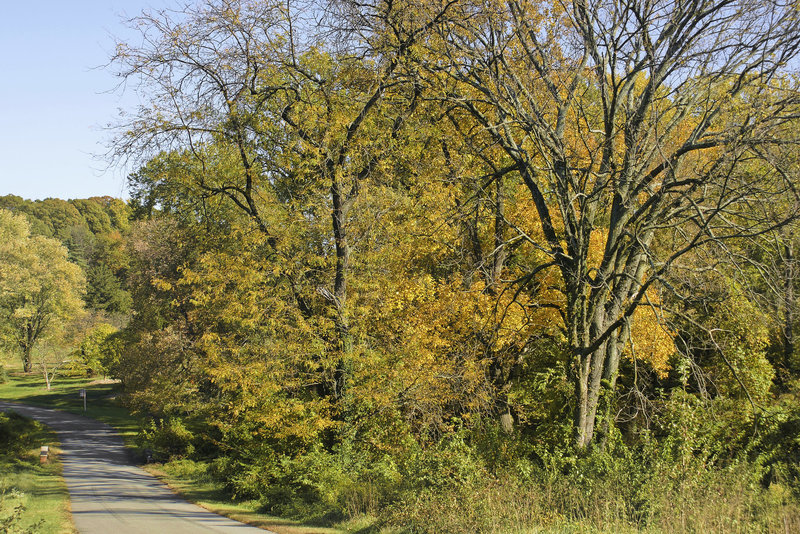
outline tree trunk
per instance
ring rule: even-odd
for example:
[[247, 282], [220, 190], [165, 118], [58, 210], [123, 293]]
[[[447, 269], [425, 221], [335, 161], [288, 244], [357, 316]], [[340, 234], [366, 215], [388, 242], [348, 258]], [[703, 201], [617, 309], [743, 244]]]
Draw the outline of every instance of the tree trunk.
[[334, 178], [331, 188], [332, 202], [333, 206], [332, 217], [336, 256], [336, 262], [333, 299], [333, 305], [335, 309], [335, 324], [342, 354], [336, 368], [334, 376], [334, 397], [339, 398], [343, 397], [347, 380], [347, 354], [352, 351], [352, 340], [346, 310], [347, 286], [347, 275], [349, 263], [350, 251], [346, 229], [346, 219], [352, 199], [347, 199], [343, 193], [339, 181]]
[[50, 380], [50, 376], [48, 372], [47, 365], [45, 361], [42, 361], [42, 368], [44, 377], [45, 379], [47, 392], [51, 390]]
[[794, 339], [794, 327], [793, 329], [795, 301], [794, 292], [794, 276], [793, 253], [791, 245], [785, 245], [784, 300], [784, 338], [783, 355], [784, 365], [789, 372], [793, 367]]
[[580, 449], [585, 449], [593, 439], [602, 383], [603, 365], [602, 361], [605, 359], [606, 343], [592, 353], [580, 357], [580, 369], [576, 377], [576, 396], [578, 403], [575, 425], [575, 445]]
[[593, 422], [594, 414], [591, 413], [589, 405], [589, 391], [588, 387], [589, 367], [589, 363], [591, 359], [591, 355], [585, 356], [579, 353], [575, 357], [575, 361], [578, 362], [578, 369], [574, 376], [575, 396], [578, 402], [576, 410], [574, 428], [575, 433], [574, 442], [575, 446], [579, 449], [585, 449], [591, 441], [593, 432]]
[[23, 371], [26, 373], [30, 373], [32, 370], [31, 349], [30, 345], [24, 345], [22, 355]]
[[29, 320], [25, 326], [25, 331], [24, 338], [19, 342], [22, 350], [22, 356], [23, 370], [26, 374], [32, 371], [32, 363], [31, 358], [32, 348], [35, 341], [36, 330], [33, 322]]
[[495, 196], [494, 246], [492, 267], [490, 279], [487, 284], [490, 292], [494, 293], [499, 284], [507, 256], [507, 252], [505, 244], [505, 210], [502, 186], [503, 179], [498, 176], [495, 182], [496, 187]]

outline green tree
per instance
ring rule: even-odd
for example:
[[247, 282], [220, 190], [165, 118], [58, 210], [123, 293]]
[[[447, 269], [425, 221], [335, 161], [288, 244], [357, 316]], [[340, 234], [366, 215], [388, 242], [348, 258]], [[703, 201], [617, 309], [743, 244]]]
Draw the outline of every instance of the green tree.
[[121, 342], [118, 335], [118, 329], [107, 323], [100, 323], [86, 333], [81, 342], [78, 352], [82, 366], [91, 374], [102, 373], [107, 376], [110, 371], [114, 371], [119, 361]]
[[32, 367], [31, 354], [36, 343], [44, 337], [55, 333], [68, 321], [83, 309], [81, 294], [85, 281], [82, 271], [78, 266], [68, 261], [67, 249], [56, 240], [40, 236], [32, 236], [25, 216], [14, 214], [6, 210], [0, 210], [0, 330], [4, 342], [20, 349], [24, 372], [30, 372]]
[[119, 281], [110, 268], [104, 263], [99, 263], [87, 269], [87, 288], [85, 302], [90, 308], [111, 313], [125, 312], [129, 310], [131, 302], [131, 298], [129, 293], [123, 289]]

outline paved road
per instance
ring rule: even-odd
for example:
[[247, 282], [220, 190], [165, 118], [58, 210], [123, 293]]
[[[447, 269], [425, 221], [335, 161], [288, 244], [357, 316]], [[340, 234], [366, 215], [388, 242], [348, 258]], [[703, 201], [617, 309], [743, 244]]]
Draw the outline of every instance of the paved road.
[[40, 420], [56, 431], [61, 442], [64, 475], [70, 495], [72, 515], [77, 529], [83, 534], [135, 534], [148, 533], [157, 534], [222, 533], [241, 534], [270, 532], [219, 516], [179, 498], [164, 485], [148, 473], [132, 465], [120, 437], [111, 427], [95, 420], [63, 412], [0, 401], [0, 410], [13, 411]]

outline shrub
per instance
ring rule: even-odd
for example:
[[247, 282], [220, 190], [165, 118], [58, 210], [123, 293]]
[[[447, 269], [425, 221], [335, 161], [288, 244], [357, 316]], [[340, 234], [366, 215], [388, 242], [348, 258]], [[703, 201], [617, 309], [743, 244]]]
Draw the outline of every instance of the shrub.
[[0, 492], [0, 532], [12, 534], [27, 532], [20, 529], [19, 524], [22, 514], [25, 509], [24, 501], [25, 499], [25, 494], [14, 488], [9, 489], [3, 488]]
[[193, 440], [195, 436], [184, 425], [182, 421], [176, 418], [170, 418], [166, 420], [151, 421], [149, 427], [141, 430], [138, 437], [139, 446], [152, 451], [153, 458], [158, 461], [165, 461], [175, 458], [182, 458], [191, 455], [194, 450]]

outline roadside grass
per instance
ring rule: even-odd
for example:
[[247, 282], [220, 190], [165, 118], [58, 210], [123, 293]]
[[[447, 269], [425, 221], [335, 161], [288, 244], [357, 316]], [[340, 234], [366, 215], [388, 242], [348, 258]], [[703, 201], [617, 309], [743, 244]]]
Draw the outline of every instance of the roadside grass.
[[203, 464], [189, 460], [177, 460], [163, 464], [152, 464], [145, 466], [146, 470], [166, 483], [175, 491], [189, 500], [217, 513], [283, 534], [337, 534], [343, 531], [334, 529], [310, 527], [298, 529], [297, 523], [257, 512], [258, 502], [254, 501], [231, 502], [222, 485], [208, 477]]
[[[69, 495], [62, 476], [62, 466], [59, 458], [60, 450], [54, 433], [45, 426], [35, 421], [14, 414], [8, 415], [0, 411], [0, 436], [2, 440], [0, 455], [0, 531], [11, 534], [32, 532], [38, 534], [71, 534], [76, 532], [69, 511]], [[43, 445], [50, 446], [50, 459], [48, 463], [40, 464], [39, 447]]]
[[261, 506], [257, 500], [233, 502], [221, 483], [214, 480], [207, 474], [207, 465], [190, 460], [174, 460], [164, 464], [150, 464], [144, 467], [149, 472], [160, 479], [176, 492], [191, 501], [213, 512], [281, 534], [336, 534], [355, 533], [362, 534], [383, 532], [389, 534], [390, 531], [383, 531], [376, 528], [374, 518], [362, 517], [339, 523], [331, 527], [313, 525], [300, 520], [293, 520], [274, 516], [260, 512]]
[[[102, 421], [117, 429], [127, 446], [135, 449], [137, 435], [141, 427], [140, 422], [118, 403], [119, 384], [90, 378], [58, 377], [51, 385], [51, 391], [47, 390], [42, 375], [22, 373], [18, 366], [5, 362], [6, 381], [0, 384], [0, 400], [16, 402], [62, 410]], [[170, 486], [179, 495], [213, 512], [243, 522], [282, 534], [333, 534], [378, 532], [371, 527], [373, 521], [363, 518], [342, 523], [335, 528], [317, 526], [308, 522], [290, 520], [261, 513], [259, 503], [255, 501], [235, 502], [219, 483], [208, 477], [202, 464], [186, 461], [178, 461], [165, 464], [149, 464], [144, 468]], [[87, 396], [86, 412], [79, 392], [85, 388]], [[55, 473], [55, 478], [67, 494], [63, 480]], [[31, 488], [38, 480], [31, 478], [25, 487]], [[41, 531], [42, 532], [73, 532], [73, 530]], [[11, 470], [2, 464], [3, 475]], [[41, 530], [33, 529], [38, 534]]]

